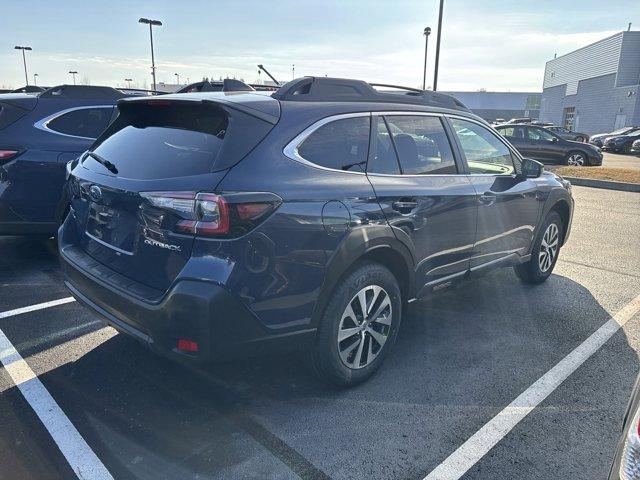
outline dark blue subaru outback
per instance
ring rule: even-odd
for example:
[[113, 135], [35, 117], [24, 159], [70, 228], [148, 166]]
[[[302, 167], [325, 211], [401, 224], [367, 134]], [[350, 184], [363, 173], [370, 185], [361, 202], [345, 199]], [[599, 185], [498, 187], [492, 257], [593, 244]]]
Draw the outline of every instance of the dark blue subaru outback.
[[309, 349], [320, 378], [342, 385], [356, 384], [372, 375], [392, 349], [406, 303], [494, 267], [513, 266], [523, 282], [542, 283], [551, 273], [570, 229], [573, 206], [569, 183], [543, 169], [539, 163], [524, 158], [496, 132], [452, 97], [427, 91], [376, 88], [362, 81], [307, 77], [290, 82], [271, 95], [252, 93], [202, 93], [170, 95], [155, 99], [129, 99], [118, 102], [119, 115], [73, 169], [69, 178], [70, 212], [59, 231], [60, 253], [68, 287], [78, 300], [103, 317], [113, 327], [136, 338], [165, 355], [197, 362], [259, 351], [268, 346]]

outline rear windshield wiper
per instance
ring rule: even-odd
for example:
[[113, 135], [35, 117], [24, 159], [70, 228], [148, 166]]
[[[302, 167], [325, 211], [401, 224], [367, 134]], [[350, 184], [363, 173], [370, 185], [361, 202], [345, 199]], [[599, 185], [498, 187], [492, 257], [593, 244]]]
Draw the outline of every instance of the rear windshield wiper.
[[93, 152], [89, 152], [88, 151], [87, 156], [91, 156], [93, 158], [114, 174], [118, 174], [118, 170], [114, 164]]

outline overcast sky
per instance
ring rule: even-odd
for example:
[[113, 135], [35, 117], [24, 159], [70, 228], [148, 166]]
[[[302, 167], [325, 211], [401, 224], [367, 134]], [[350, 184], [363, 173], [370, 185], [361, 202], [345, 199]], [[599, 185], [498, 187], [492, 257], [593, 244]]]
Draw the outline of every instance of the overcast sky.
[[[181, 82], [198, 80], [204, 77], [235, 76], [252, 82], [258, 80], [257, 64], [262, 63], [280, 80], [291, 80], [293, 63], [296, 75], [327, 75], [414, 86], [421, 86], [424, 48], [423, 27], [431, 25], [427, 85], [432, 84], [439, 0], [335, 1], [272, 0], [212, 1], [199, 0], [107, 1], [68, 0], [46, 1], [1, 0], [2, 20], [0, 36], [0, 85], [17, 87], [25, 84], [21, 53], [13, 49], [14, 45], [30, 45], [33, 49], [27, 59], [30, 82], [37, 71], [39, 84], [53, 85], [72, 82], [68, 70], [78, 70], [78, 80], [84, 79], [93, 84], [122, 85], [125, 77], [132, 77], [135, 85], [151, 84], [148, 27], [138, 24], [138, 17], [159, 18], [164, 25], [154, 30], [158, 82], [175, 83], [174, 73], [180, 74]], [[445, 0], [439, 82], [439, 90], [541, 91], [545, 61], [627, 28], [628, 22], [633, 22], [633, 30], [640, 29], [640, 0], [554, 0]]]

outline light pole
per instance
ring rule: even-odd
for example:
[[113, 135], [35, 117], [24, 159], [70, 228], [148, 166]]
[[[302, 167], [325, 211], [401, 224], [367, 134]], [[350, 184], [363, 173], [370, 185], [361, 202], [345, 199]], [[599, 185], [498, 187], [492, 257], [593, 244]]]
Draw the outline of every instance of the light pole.
[[153, 41], [152, 26], [162, 26], [162, 22], [158, 20], [154, 20], [145, 18], [140, 18], [139, 23], [145, 24], [149, 25], [150, 38], [151, 50], [152, 70], [153, 84], [153, 90], [156, 91], [156, 76], [154, 56]]
[[131, 87], [131, 81], [134, 79], [128, 78], [124, 78], [125, 82], [127, 82], [129, 90]]
[[33, 75], [34, 79], [34, 85], [38, 85], [37, 84], [36, 78], [40, 75], [38, 73], [34, 73]]
[[22, 50], [23, 61], [25, 77], [26, 84], [28, 87], [28, 76], [27, 71], [26, 60], [25, 51], [30, 51], [33, 49], [29, 46], [15, 46], [14, 49], [18, 50]]
[[425, 52], [424, 59], [423, 80], [422, 89], [425, 90], [426, 84], [426, 78], [427, 62], [428, 40], [429, 36], [431, 32], [431, 28], [430, 27], [426, 27], [423, 32], [425, 36]]
[[295, 64], [293, 64], [292, 67], [292, 79], [295, 79]]
[[178, 73], [174, 73], [174, 74], [177, 78], [177, 84], [179, 87], [180, 83], [180, 77]]
[[439, 66], [439, 57], [441, 37], [442, 29], [443, 7], [444, 0], [440, 0], [439, 11], [438, 27], [437, 40], [435, 61], [434, 74], [433, 91], [437, 91], [438, 70]]
[[76, 85], [75, 76], [78, 72], [76, 71], [69, 71], [68, 73], [72, 75], [73, 77], [73, 83], [74, 87]]

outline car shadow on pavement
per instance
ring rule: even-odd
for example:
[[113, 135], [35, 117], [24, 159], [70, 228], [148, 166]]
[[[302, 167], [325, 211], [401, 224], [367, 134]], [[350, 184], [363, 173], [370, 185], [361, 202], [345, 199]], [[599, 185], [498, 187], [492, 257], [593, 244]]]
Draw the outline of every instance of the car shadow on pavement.
[[[204, 478], [260, 477], [287, 478], [291, 472], [302, 478], [354, 478], [344, 462], [366, 463], [368, 470], [362, 470], [362, 478], [417, 478], [429, 471], [510, 402], [594, 332], [611, 316], [584, 287], [568, 278], [554, 274], [543, 286], [524, 286], [511, 271], [498, 271], [411, 305], [404, 317], [396, 347], [376, 376], [356, 388], [341, 390], [319, 383], [312, 374], [304, 353], [236, 360], [200, 369], [187, 368], [158, 357], [134, 341], [118, 334], [75, 360], [43, 374], [40, 378], [115, 477], [174, 478], [197, 474]], [[601, 413], [611, 428], [597, 431], [606, 455], [613, 455], [625, 403], [638, 369], [638, 357], [621, 330], [612, 338], [623, 346], [615, 351], [615, 374], [605, 376], [586, 390], [605, 389], [615, 393], [611, 407]]]

